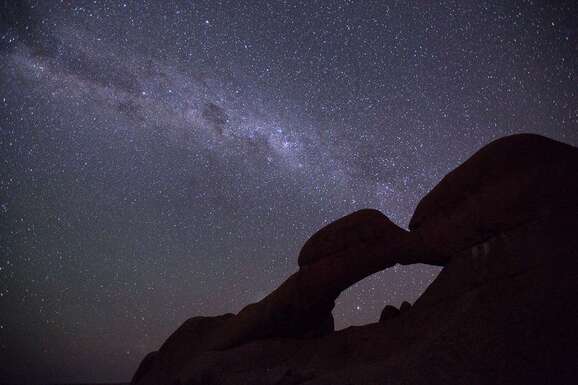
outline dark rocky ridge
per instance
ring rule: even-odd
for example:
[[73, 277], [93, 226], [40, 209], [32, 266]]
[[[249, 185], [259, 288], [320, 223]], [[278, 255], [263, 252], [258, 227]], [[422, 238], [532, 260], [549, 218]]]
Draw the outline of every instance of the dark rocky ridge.
[[[236, 315], [192, 318], [180, 327], [157, 352], [149, 354], [141, 364], [131, 383], [140, 385], [151, 384], [412, 384], [441, 383], [474, 384], [507, 383], [572, 383], [578, 374], [578, 347], [575, 330], [578, 311], [578, 149], [537, 135], [517, 135], [495, 141], [482, 149], [446, 177], [420, 203], [412, 219], [409, 232], [401, 229], [376, 210], [361, 210], [326, 226], [308, 240], [299, 256], [299, 270], [262, 301], [248, 306]], [[379, 323], [334, 332], [331, 314], [335, 298], [346, 288], [367, 276], [395, 264], [427, 263], [446, 266], [414, 306], [405, 305], [399, 310], [389, 306], [384, 309]]]

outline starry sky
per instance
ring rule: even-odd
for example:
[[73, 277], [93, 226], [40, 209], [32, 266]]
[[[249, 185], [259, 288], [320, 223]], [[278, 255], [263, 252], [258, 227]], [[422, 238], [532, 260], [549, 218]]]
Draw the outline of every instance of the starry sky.
[[[145, 353], [156, 349], [184, 320], [192, 316], [237, 312], [246, 304], [260, 300], [297, 269], [297, 255], [304, 241], [323, 225], [360, 208], [376, 208], [405, 228], [418, 201], [445, 175], [483, 145], [506, 134], [531, 131], [578, 146], [578, 7], [574, 1], [337, 1], [23, 1], [0, 0], [0, 362], [0, 383], [128, 381]], [[334, 311], [337, 329], [376, 321], [385, 304], [399, 305], [404, 299], [413, 302], [436, 276], [440, 268], [418, 265], [388, 269], [357, 284], [341, 295]]]

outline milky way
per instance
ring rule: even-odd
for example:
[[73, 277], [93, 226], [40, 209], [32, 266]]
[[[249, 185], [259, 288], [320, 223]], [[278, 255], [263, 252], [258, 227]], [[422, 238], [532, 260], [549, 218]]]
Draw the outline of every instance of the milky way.
[[[417, 203], [442, 177], [483, 145], [498, 137], [519, 132], [537, 133], [578, 145], [578, 105], [576, 72], [578, 68], [578, 8], [572, 0], [564, 3], [459, 1], [425, 6], [417, 2], [353, 1], [157, 1], [122, 2], [84, 1], [3, 2], [0, 26], [0, 141], [2, 160], [0, 175], [0, 382], [53, 382], [126, 381], [146, 353], [156, 349], [187, 317], [235, 312], [266, 295], [297, 269], [297, 255], [304, 241], [321, 226], [360, 208], [375, 207], [405, 228]], [[439, 268], [419, 265], [393, 268], [362, 281], [341, 295], [334, 311], [337, 328], [374, 322], [385, 305], [415, 300], [435, 277]]]

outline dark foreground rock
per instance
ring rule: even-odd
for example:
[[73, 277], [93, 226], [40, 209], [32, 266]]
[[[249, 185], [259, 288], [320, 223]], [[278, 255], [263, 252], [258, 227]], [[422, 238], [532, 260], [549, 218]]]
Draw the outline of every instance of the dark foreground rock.
[[578, 194], [578, 152], [576, 148], [538, 135], [522, 134], [499, 139], [482, 148], [464, 163], [444, 177], [440, 183], [420, 201], [410, 222], [409, 229], [419, 234], [429, 247], [448, 257], [516, 226], [535, 219], [547, 213], [576, 209], [576, 198]]
[[[363, 210], [336, 221], [318, 232], [306, 243], [299, 257], [299, 270], [262, 301], [248, 306], [236, 315], [192, 318], [176, 331], [157, 352], [146, 357], [134, 377], [132, 384], [190, 385], [195, 384], [416, 384], [573, 383], [578, 375], [578, 345], [575, 331], [578, 311], [578, 149], [536, 135], [518, 135], [499, 140], [485, 147], [448, 176], [420, 203], [412, 221], [411, 232], [401, 229], [376, 210]], [[331, 311], [340, 292], [367, 276], [398, 263], [426, 263], [447, 265], [415, 304], [404, 303], [400, 310], [386, 306], [378, 323], [334, 332]]]
[[158, 351], [149, 353], [142, 361], [132, 379], [132, 383], [138, 383], [142, 380], [148, 381], [152, 380], [157, 383], [162, 383], [174, 373], [179, 372], [189, 359], [196, 353], [206, 350], [207, 342], [215, 331], [223, 327], [226, 320], [232, 318], [234, 314], [225, 314], [225, 315], [214, 317], [194, 317], [188, 320], [175, 331], [165, 342]]

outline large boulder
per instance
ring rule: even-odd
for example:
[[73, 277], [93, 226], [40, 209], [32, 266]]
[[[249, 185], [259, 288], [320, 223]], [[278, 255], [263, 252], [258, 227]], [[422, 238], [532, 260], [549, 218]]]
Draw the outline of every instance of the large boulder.
[[387, 239], [391, 227], [391, 223], [386, 216], [377, 210], [371, 209], [362, 209], [339, 219], [324, 227], [318, 231], [306, 241], [300, 252], [298, 259], [298, 265], [303, 266], [310, 265], [324, 258], [336, 258], [347, 257], [348, 254], [355, 253], [361, 244], [374, 242], [382, 239]]
[[426, 245], [438, 255], [446, 255], [446, 262], [453, 254], [483, 241], [520, 224], [534, 220], [547, 213], [575, 209], [578, 192], [578, 151], [575, 147], [537, 135], [521, 134], [501, 138], [482, 148], [460, 166], [445, 176], [439, 184], [420, 201], [408, 227], [421, 237]]

